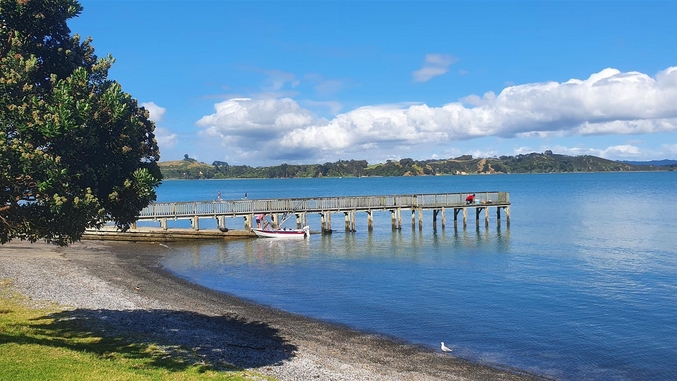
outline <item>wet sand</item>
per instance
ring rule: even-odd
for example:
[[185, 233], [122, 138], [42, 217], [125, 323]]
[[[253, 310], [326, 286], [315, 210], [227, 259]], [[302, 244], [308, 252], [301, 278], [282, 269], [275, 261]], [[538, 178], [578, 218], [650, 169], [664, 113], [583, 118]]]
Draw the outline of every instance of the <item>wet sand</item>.
[[0, 247], [0, 278], [13, 278], [19, 291], [35, 299], [46, 299], [72, 306], [74, 310], [67, 312], [95, 322], [105, 322], [109, 332], [134, 332], [136, 336], [168, 347], [179, 346], [191, 348], [205, 362], [230, 364], [284, 380], [520, 380], [550, 379], [515, 369], [493, 367], [464, 360], [442, 352], [379, 335], [359, 332], [344, 326], [327, 323], [256, 304], [188, 282], [169, 273], [160, 266], [159, 261], [168, 249], [156, 244], [99, 242], [87, 241], [63, 249], [40, 243], [13, 242]]

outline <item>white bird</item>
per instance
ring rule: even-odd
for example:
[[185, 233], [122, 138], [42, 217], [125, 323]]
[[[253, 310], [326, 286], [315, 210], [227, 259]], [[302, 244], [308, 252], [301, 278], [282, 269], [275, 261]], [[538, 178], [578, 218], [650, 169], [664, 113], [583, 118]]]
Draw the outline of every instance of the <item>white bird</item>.
[[445, 346], [444, 342], [441, 342], [441, 350], [444, 352], [450, 352], [453, 350]]

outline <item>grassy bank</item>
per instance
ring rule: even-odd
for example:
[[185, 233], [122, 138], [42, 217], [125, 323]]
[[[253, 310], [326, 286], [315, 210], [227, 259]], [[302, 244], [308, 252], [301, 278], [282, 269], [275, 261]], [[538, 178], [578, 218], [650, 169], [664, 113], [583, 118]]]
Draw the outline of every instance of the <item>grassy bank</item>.
[[71, 380], [268, 380], [270, 379], [251, 372], [234, 369], [226, 364], [208, 364], [201, 361], [188, 348], [174, 347], [169, 348], [128, 337], [111, 337], [87, 328], [75, 318], [70, 318], [63, 308], [56, 305], [37, 305], [27, 298], [14, 291], [9, 280], [0, 280], [0, 380], [42, 380], [46, 379]]

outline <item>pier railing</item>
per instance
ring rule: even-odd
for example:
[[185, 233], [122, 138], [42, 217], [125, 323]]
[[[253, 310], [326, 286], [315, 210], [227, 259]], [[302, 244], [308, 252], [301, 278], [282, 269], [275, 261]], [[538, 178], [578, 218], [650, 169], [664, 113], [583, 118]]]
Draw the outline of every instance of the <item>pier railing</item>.
[[[176, 218], [218, 216], [239, 216], [263, 213], [278, 213], [289, 212], [300, 213], [375, 210], [390, 210], [398, 208], [407, 209], [429, 209], [473, 207], [490, 205], [495, 206], [501, 206], [510, 205], [509, 193], [494, 191], [490, 192], [477, 192], [431, 194], [357, 196], [306, 198], [274, 199], [228, 200], [189, 202], [152, 203], [140, 212], [139, 220], [154, 220], [164, 218]], [[476, 204], [466, 205], [466, 197], [472, 193], [476, 195]]]

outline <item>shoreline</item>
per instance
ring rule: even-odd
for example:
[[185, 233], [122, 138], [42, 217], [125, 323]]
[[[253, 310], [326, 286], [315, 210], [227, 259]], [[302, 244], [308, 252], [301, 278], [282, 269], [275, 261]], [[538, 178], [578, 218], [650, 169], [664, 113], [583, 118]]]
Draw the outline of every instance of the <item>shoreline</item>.
[[[410, 344], [392, 337], [357, 331], [346, 326], [325, 322], [260, 305], [189, 282], [166, 271], [159, 263], [166, 249], [156, 244], [140, 243], [87, 241], [62, 248], [42, 243], [31, 244], [19, 241], [0, 246], [0, 279], [11, 278], [15, 289], [34, 300], [47, 300], [76, 308], [74, 312], [96, 322], [104, 321], [109, 331], [133, 332], [166, 346], [179, 345], [191, 348], [203, 359], [212, 363], [226, 363], [283, 380], [323, 379], [328, 380], [542, 380], [550, 378], [515, 369], [500, 368], [472, 362], [418, 345]], [[141, 246], [145, 255], [138, 255]]]

